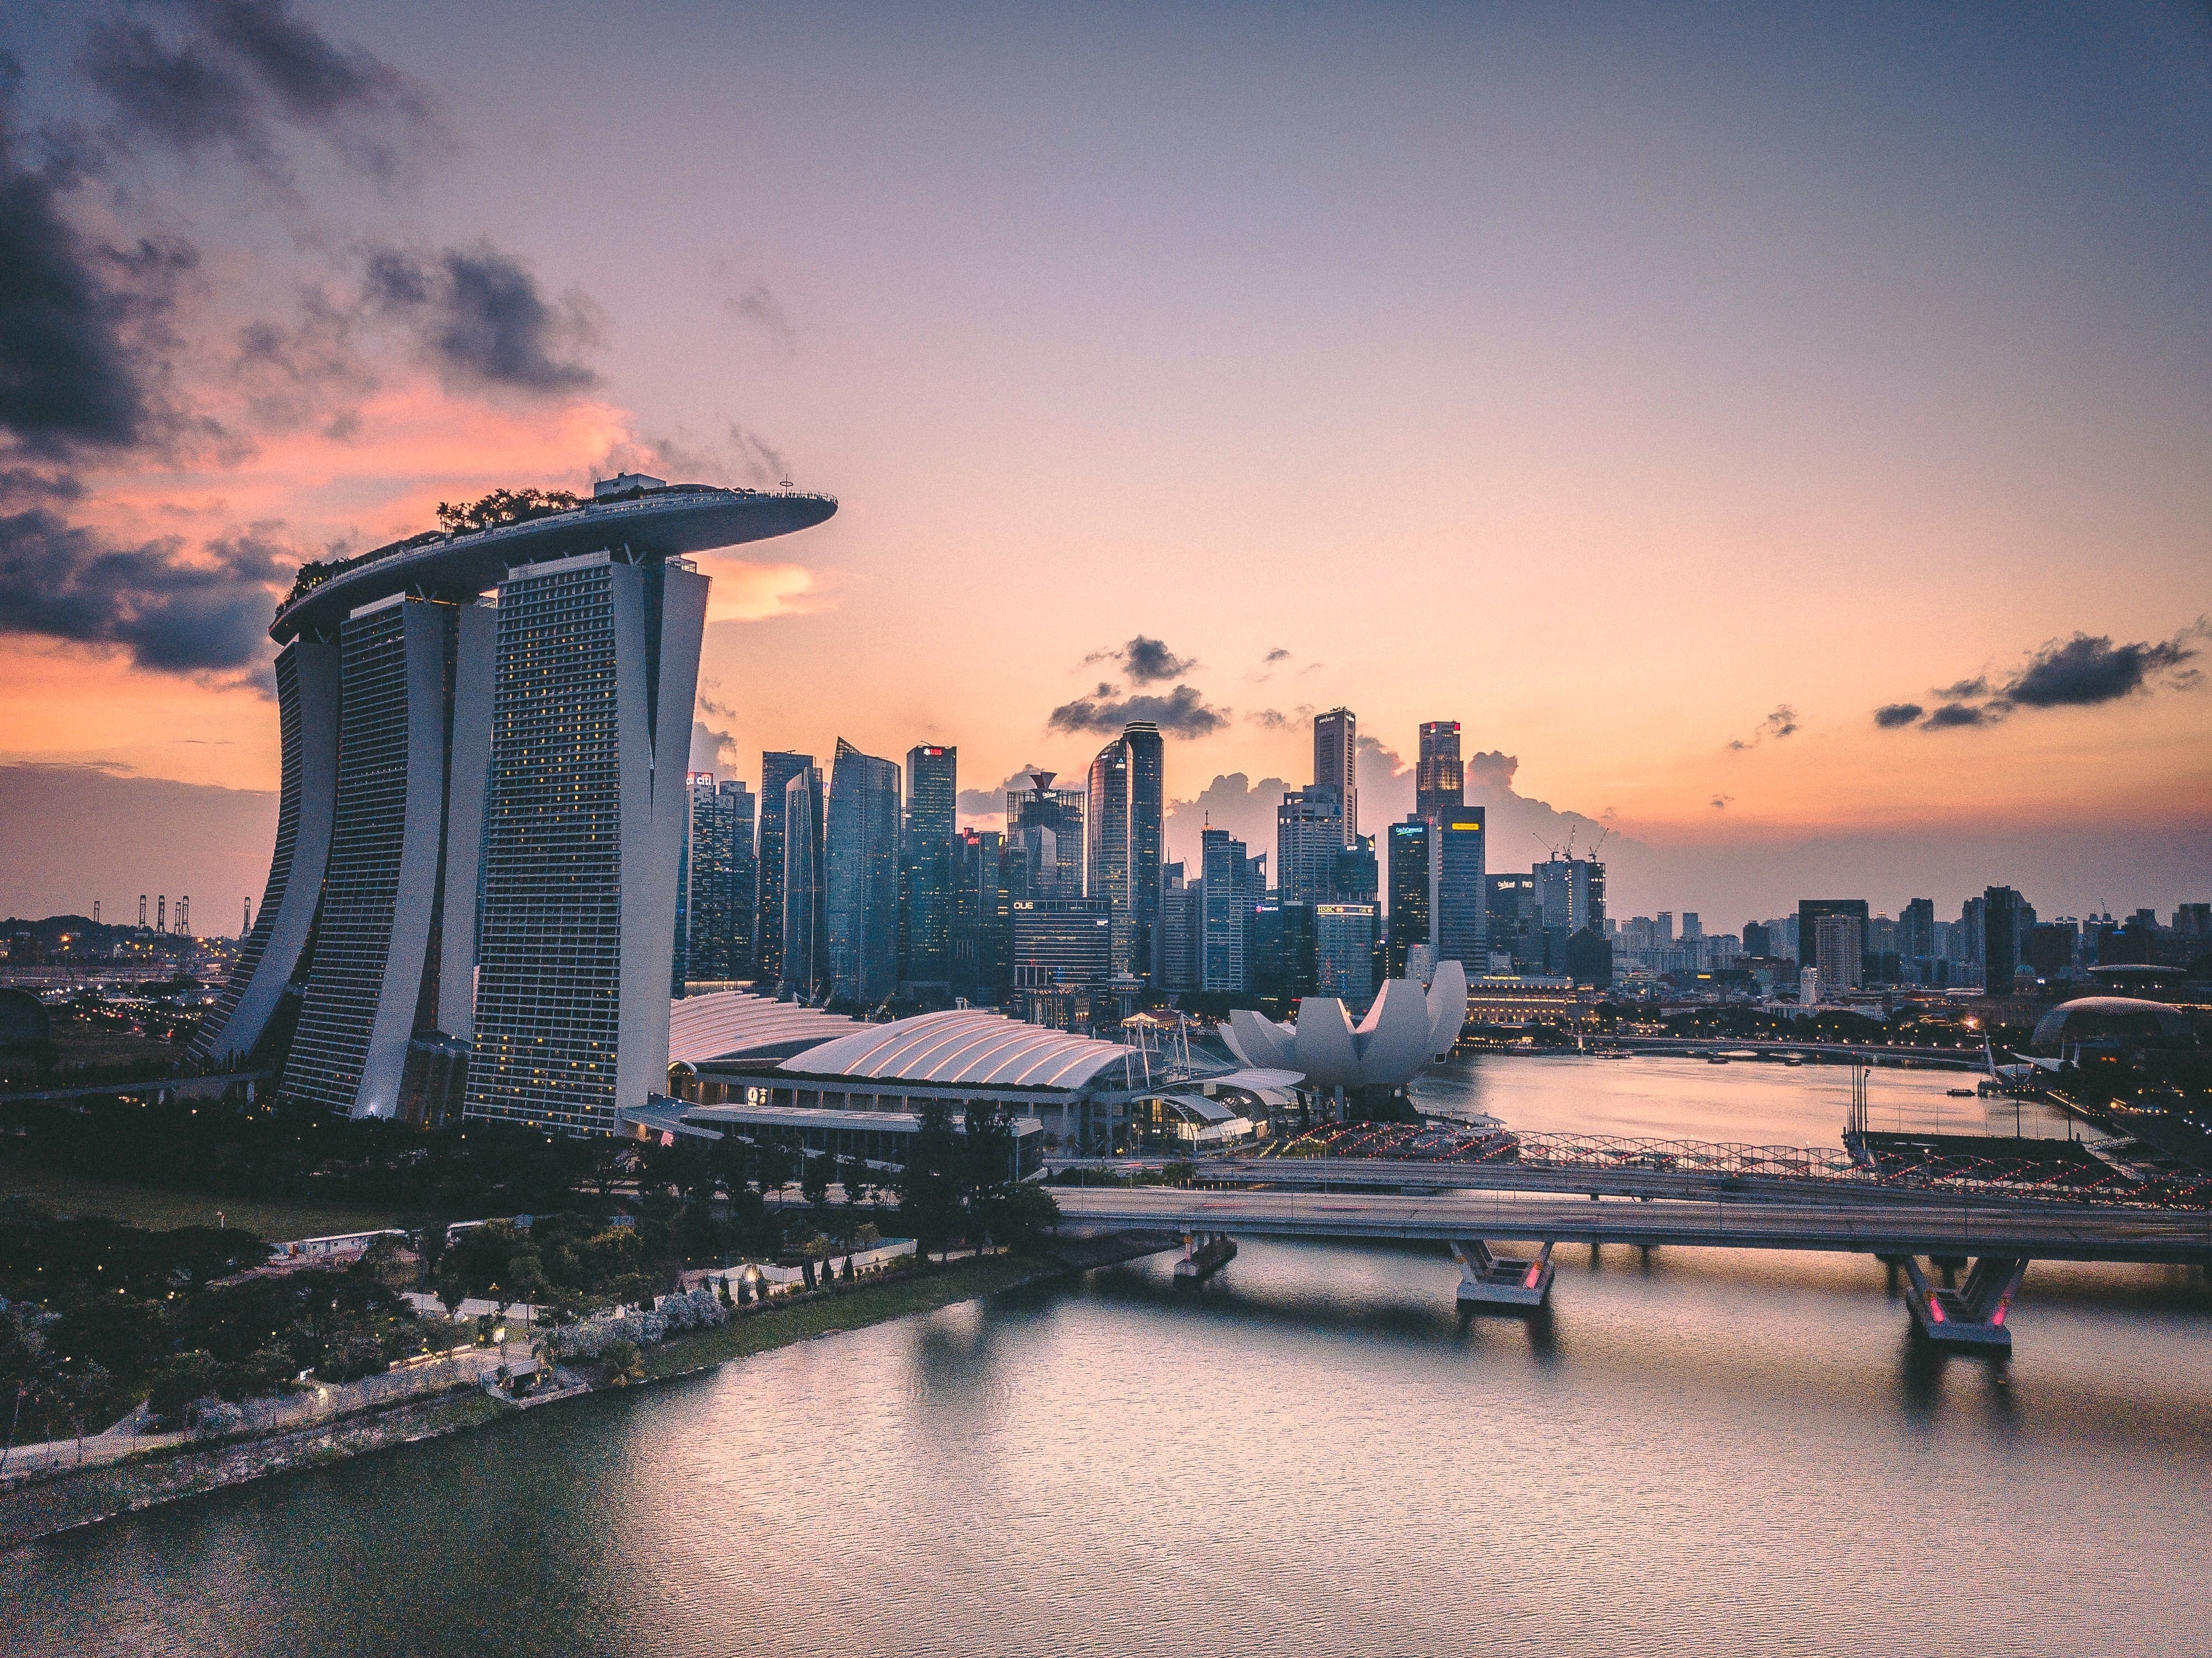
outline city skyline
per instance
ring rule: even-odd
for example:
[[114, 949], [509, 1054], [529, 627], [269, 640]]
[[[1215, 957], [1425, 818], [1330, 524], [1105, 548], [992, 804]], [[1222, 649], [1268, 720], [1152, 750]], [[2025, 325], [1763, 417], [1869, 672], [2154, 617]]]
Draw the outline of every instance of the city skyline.
[[[92, 5], [19, 13], [7, 167], [44, 215], [24, 222], [78, 295], [76, 379], [0, 338], [33, 398], [8, 404], [0, 751], [1, 908], [41, 914], [189, 890], [217, 914], [262, 885], [281, 762], [260, 618], [298, 564], [429, 528], [437, 504], [499, 486], [582, 489], [609, 471], [832, 489], [848, 507], [804, 557], [717, 556], [697, 716], [716, 768], [751, 783], [760, 750], [960, 744], [973, 787], [1037, 763], [1073, 779], [1133, 712], [1161, 724], [1170, 853], [1193, 860], [1202, 817], [1269, 845], [1275, 780], [1307, 783], [1305, 710], [1350, 706], [1401, 767], [1362, 767], [1364, 826], [1403, 817], [1423, 721], [1461, 722], [1466, 777], [1500, 847], [1607, 827], [1621, 908], [1775, 914], [1804, 890], [1972, 891], [2008, 881], [2062, 912], [2185, 902], [2212, 854], [2203, 656], [2212, 486], [2203, 39], [2156, 8], [1996, 23], [1958, 13], [1841, 36], [1796, 23], [1513, 19], [1411, 10], [1354, 52], [1290, 20], [1138, 18], [1121, 60], [1081, 19], [767, 27], [746, 16], [688, 20], [684, 95], [637, 98], [621, 131], [581, 135], [522, 113], [580, 86], [622, 98], [644, 68], [516, 42], [495, 9], [433, 31], [402, 15], [284, 14], [363, 74], [345, 100], [303, 114], [182, 11], [151, 38], [238, 68], [230, 125], [187, 130], [97, 70]], [[549, 165], [585, 212], [667, 176], [738, 204], [611, 262], [506, 184]], [[41, 128], [74, 118], [106, 172], [53, 171]], [[1085, 100], [1051, 100], [1054, 64], [1078, 51], [1104, 64]], [[1345, 145], [1330, 112], [1355, 106], [1368, 137]]]

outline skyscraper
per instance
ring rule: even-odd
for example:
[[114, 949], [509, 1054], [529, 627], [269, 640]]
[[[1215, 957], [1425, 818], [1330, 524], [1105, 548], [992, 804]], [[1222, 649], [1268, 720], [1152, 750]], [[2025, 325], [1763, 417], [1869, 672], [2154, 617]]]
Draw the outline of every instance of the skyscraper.
[[1024, 830], [1039, 829], [1051, 831], [1053, 858], [1050, 881], [1042, 869], [1031, 869], [1029, 878], [1036, 896], [1074, 897], [1085, 896], [1086, 836], [1085, 830], [1087, 789], [1054, 789], [1054, 772], [1040, 770], [1027, 774], [1030, 787], [1006, 790], [1006, 831], [1010, 841], [1021, 840]]
[[1340, 707], [1316, 716], [1314, 724], [1315, 760], [1315, 785], [1334, 790], [1341, 804], [1344, 841], [1348, 846], [1358, 835], [1357, 770], [1358, 735], [1356, 717], [1350, 710]]
[[2033, 924], [2033, 913], [2017, 892], [2008, 886], [1987, 887], [1983, 896], [1984, 949], [1983, 957], [1984, 992], [1990, 996], [2009, 995], [2014, 989], [2027, 938]]
[[1010, 896], [1007, 890], [1007, 851], [1004, 836], [1000, 832], [968, 829], [957, 835], [953, 847], [951, 978], [953, 993], [976, 1000], [997, 1000], [1010, 983]]
[[[1797, 918], [1797, 957], [1801, 966], [1818, 967], [1817, 950], [1819, 919], [1824, 915], [1838, 914], [1854, 917], [1859, 926], [1858, 936], [1863, 938], [1865, 924], [1869, 918], [1869, 908], [1865, 900], [1801, 900]], [[1821, 983], [1824, 990], [1833, 990], [1842, 987], [1823, 972]]]
[[1460, 752], [1460, 724], [1456, 721], [1428, 721], [1420, 725], [1419, 756], [1416, 765], [1416, 817], [1425, 820], [1439, 821], [1446, 811], [1465, 805], [1463, 768]]
[[[600, 483], [591, 503], [462, 531], [420, 534], [331, 566], [306, 566], [274, 619], [284, 767], [277, 848], [259, 920], [198, 1044], [204, 1054], [240, 1055], [258, 1045], [294, 983], [304, 986], [285, 1090], [356, 1114], [441, 1115], [458, 1102], [464, 1062], [468, 1108], [567, 1132], [613, 1130], [617, 1112], [663, 1085], [679, 865], [686, 854], [684, 774], [707, 582], [682, 556], [787, 533], [827, 519], [836, 507], [828, 497], [726, 490], [629, 476]], [[497, 610], [477, 601], [497, 585]]]
[[783, 873], [781, 910], [781, 967], [779, 991], [810, 1002], [828, 996], [830, 987], [823, 779], [820, 768], [810, 765], [788, 778], [784, 789], [781, 847]]
[[1335, 857], [1347, 844], [1343, 828], [1340, 796], [1334, 787], [1317, 785], [1285, 793], [1278, 809], [1276, 869], [1278, 895], [1282, 902], [1308, 903], [1328, 902], [1331, 898]]
[[391, 1116], [397, 1112], [411, 1040], [433, 1034], [465, 1038], [471, 1032], [479, 836], [484, 797], [483, 739], [491, 708], [496, 617], [490, 609], [396, 595], [356, 608], [338, 628], [341, 668], [336, 800], [313, 958], [282, 1087], [291, 1096], [355, 1115]]
[[1387, 971], [1391, 977], [1405, 977], [1412, 949], [1433, 942], [1432, 917], [1436, 875], [1434, 853], [1439, 834], [1434, 823], [1417, 814], [1390, 826], [1387, 840], [1388, 923]]
[[1130, 762], [1129, 853], [1132, 918], [1131, 971], [1156, 982], [1160, 971], [1163, 945], [1160, 932], [1165, 849], [1164, 744], [1156, 723], [1139, 721], [1128, 723], [1122, 736]]
[[1821, 992], [1826, 993], [1861, 986], [1864, 919], [1852, 913], [1831, 911], [1819, 914], [1814, 922], [1814, 963]]
[[1319, 995], [1340, 997], [1356, 1015], [1374, 998], [1373, 945], [1376, 934], [1376, 909], [1372, 904], [1323, 904], [1314, 907], [1316, 978]]
[[1101, 750], [1090, 766], [1087, 781], [1088, 894], [1107, 906], [1109, 970], [1115, 974], [1131, 973], [1134, 930], [1130, 847], [1131, 766], [1127, 744], [1118, 738]]
[[[1434, 940], [1438, 961], [1459, 961], [1472, 972], [1485, 970], [1487, 960], [1486, 811], [1484, 807], [1459, 805], [1445, 806], [1434, 821], [1437, 840]], [[1584, 890], [1585, 912], [1580, 926], [1591, 926], [1586, 872]]]
[[[255, 1048], [289, 987], [316, 918], [329, 853], [337, 789], [341, 647], [295, 638], [282, 648], [274, 665], [279, 708], [281, 756], [279, 817], [271, 866], [257, 918], [214, 1009], [197, 1029], [189, 1050], [198, 1058], [218, 1054], [242, 1060]], [[139, 896], [139, 926], [145, 926], [146, 896]]]
[[952, 885], [957, 806], [957, 748], [917, 744], [907, 752], [906, 805], [900, 863], [900, 980], [907, 985], [950, 992], [951, 982]]
[[753, 969], [752, 941], [757, 908], [755, 854], [755, 799], [750, 789], [737, 779], [717, 782], [713, 773], [694, 773], [690, 780], [691, 820], [686, 908], [686, 979], [696, 981], [733, 981], [749, 976]]
[[1201, 831], [1201, 862], [1203, 885], [1201, 898], [1200, 988], [1208, 991], [1241, 991], [1246, 987], [1245, 945], [1246, 917], [1249, 914], [1247, 859], [1244, 843], [1231, 837], [1226, 830], [1208, 828]]
[[615, 1130], [617, 1112], [665, 1089], [678, 865], [687, 805], [685, 778], [708, 580], [684, 562], [632, 563], [601, 550], [512, 569], [499, 587], [497, 665], [484, 852], [475, 1051], [467, 1082], [469, 1112], [574, 1133]]
[[758, 975], [764, 983], [784, 981], [783, 962], [786, 873], [785, 844], [786, 837], [785, 791], [792, 779], [813, 768], [813, 756], [792, 751], [764, 751], [763, 755], [757, 871], [757, 915], [755, 930]]
[[902, 824], [900, 768], [890, 760], [866, 756], [841, 738], [836, 745], [830, 785], [826, 860], [830, 967], [834, 996], [871, 1005], [894, 993], [897, 981], [898, 905], [898, 853]]
[[1177, 861], [1164, 865], [1161, 915], [1160, 985], [1170, 991], [1198, 990], [1201, 984], [1201, 957], [1203, 880], [1186, 884], [1183, 865]]

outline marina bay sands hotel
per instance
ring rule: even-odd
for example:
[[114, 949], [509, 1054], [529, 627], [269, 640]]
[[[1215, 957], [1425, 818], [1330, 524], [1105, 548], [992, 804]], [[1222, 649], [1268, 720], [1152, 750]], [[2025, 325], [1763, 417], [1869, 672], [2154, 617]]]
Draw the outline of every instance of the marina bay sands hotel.
[[310, 567], [274, 619], [283, 770], [277, 838], [263, 903], [233, 975], [193, 1045], [196, 1054], [239, 1062], [276, 1048], [294, 1020], [283, 1092], [355, 1115], [433, 1121], [447, 1114], [464, 1074], [466, 1112], [573, 1133], [604, 1129], [666, 1085], [671, 973], [694, 703], [709, 581], [684, 556], [790, 533], [826, 520], [837, 506], [828, 495], [717, 489], [627, 475], [596, 486], [592, 501], [470, 532], [429, 532], [328, 568]]

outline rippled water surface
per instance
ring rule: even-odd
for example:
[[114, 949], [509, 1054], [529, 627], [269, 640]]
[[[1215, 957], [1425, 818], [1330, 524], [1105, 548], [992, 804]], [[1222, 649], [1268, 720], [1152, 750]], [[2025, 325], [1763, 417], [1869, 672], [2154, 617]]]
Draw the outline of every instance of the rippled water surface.
[[[2037, 1266], [2027, 1278], [2009, 1367], [1922, 1356], [1875, 1262], [1838, 1256], [1565, 1249], [1551, 1315], [1533, 1324], [1456, 1315], [1450, 1262], [1427, 1252], [1254, 1242], [1204, 1291], [1178, 1291], [1161, 1260], [781, 1351], [686, 1382], [539, 1411], [493, 1430], [241, 1488], [0, 1557], [0, 1648], [12, 1653], [588, 1654], [2212, 1653], [2199, 1588], [2212, 1538], [2212, 1303], [2194, 1272]], [[1848, 1096], [1844, 1073], [1693, 1062], [1484, 1060], [1435, 1082], [1519, 1127], [1832, 1144]], [[1972, 1112], [1933, 1072], [1900, 1078], [1898, 1111]]]

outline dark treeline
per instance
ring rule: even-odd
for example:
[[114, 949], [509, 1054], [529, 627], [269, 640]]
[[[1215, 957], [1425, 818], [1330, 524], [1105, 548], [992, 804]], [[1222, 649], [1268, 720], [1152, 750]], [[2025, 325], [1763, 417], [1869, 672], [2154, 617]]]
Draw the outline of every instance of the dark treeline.
[[388, 1121], [348, 1119], [306, 1106], [280, 1102], [241, 1111], [213, 1102], [153, 1104], [96, 1100], [17, 1102], [0, 1114], [0, 1166], [9, 1162], [82, 1175], [234, 1198], [318, 1203], [450, 1219], [564, 1208], [574, 1188], [616, 1178], [620, 1142], [565, 1140], [513, 1125], [474, 1121], [430, 1133]]

